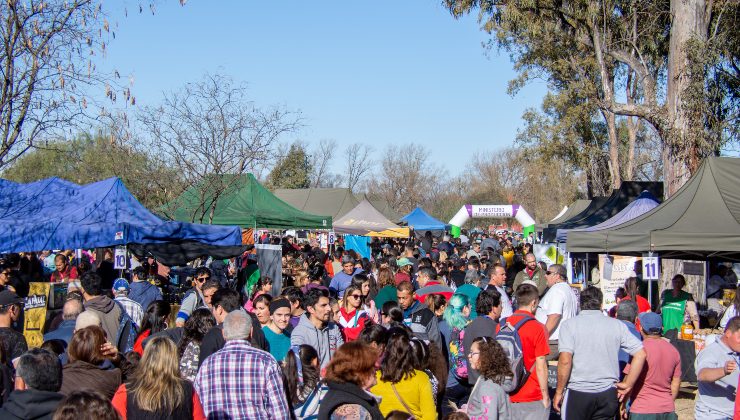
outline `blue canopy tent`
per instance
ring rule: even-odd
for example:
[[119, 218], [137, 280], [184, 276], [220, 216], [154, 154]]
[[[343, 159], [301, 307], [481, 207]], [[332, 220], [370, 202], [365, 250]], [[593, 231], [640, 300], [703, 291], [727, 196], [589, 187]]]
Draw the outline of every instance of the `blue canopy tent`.
[[440, 230], [444, 231], [448, 225], [436, 219], [427, 213], [420, 207], [417, 207], [409, 213], [401, 218], [401, 221], [406, 223], [416, 231], [424, 231], [428, 230], [431, 231]]
[[21, 184], [3, 180], [0, 184], [0, 253], [62, 249], [88, 248], [138, 244], [141, 251], [157, 256], [157, 251], [165, 251], [164, 264], [181, 264], [203, 255], [211, 255], [215, 252], [239, 255], [243, 250], [240, 227], [203, 225], [171, 221], [164, 221], [141, 205], [117, 177], [81, 186], [55, 177], [27, 184]]
[[660, 200], [647, 190], [640, 192], [640, 195], [614, 216], [596, 225], [588, 227], [575, 229], [558, 229], [557, 234], [557, 238], [558, 242], [563, 242], [569, 239], [578, 232], [590, 232], [599, 231], [612, 228], [644, 214], [661, 204]]

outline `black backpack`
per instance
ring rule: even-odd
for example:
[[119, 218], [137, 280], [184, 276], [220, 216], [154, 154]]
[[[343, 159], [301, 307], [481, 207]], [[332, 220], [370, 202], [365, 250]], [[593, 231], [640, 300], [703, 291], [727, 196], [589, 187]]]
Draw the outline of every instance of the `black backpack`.
[[527, 370], [524, 364], [524, 358], [521, 339], [518, 330], [527, 322], [536, 320], [531, 315], [525, 315], [514, 325], [509, 323], [507, 318], [500, 320], [499, 327], [499, 331], [496, 336], [496, 340], [502, 347], [509, 361], [513, 375], [513, 379], [514, 389], [509, 393], [514, 393], [520, 389], [527, 380], [531, 372]]

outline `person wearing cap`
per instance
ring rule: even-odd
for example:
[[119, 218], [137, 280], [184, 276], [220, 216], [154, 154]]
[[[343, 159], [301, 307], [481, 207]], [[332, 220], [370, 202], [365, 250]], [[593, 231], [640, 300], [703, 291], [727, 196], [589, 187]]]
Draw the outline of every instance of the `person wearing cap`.
[[342, 270], [334, 275], [330, 283], [329, 288], [337, 293], [340, 298], [342, 298], [344, 294], [344, 290], [351, 284], [353, 276], [362, 272], [362, 268], [355, 268], [355, 262], [353, 258], [346, 254], [342, 259], [341, 263], [342, 265]]
[[292, 308], [289, 300], [285, 298], [280, 298], [270, 302], [270, 323], [262, 327], [266, 339], [269, 344], [270, 354], [279, 362], [283, 361], [291, 346], [290, 333], [287, 329], [290, 321]]
[[4, 345], [4, 351], [8, 360], [12, 360], [19, 357], [28, 350], [27, 342], [24, 336], [13, 328], [13, 323], [17, 321], [21, 313], [24, 300], [13, 292], [8, 290], [4, 290], [0, 292], [0, 338]]
[[121, 305], [134, 322], [137, 327], [140, 327], [144, 314], [142, 306], [137, 302], [129, 298], [128, 295], [130, 288], [128, 281], [123, 278], [119, 278], [114, 281], [112, 290], [115, 301], [121, 304]]
[[395, 276], [395, 285], [397, 286], [403, 282], [411, 282], [411, 273], [413, 264], [407, 257], [402, 257], [397, 260], [396, 263], [398, 270]]
[[[638, 318], [640, 323], [644, 349], [647, 355], [643, 371], [632, 389], [631, 395], [630, 418], [640, 420], [654, 420], [676, 418], [674, 401], [678, 394], [681, 380], [681, 365], [680, 356], [676, 348], [668, 341], [662, 338], [662, 320], [660, 315], [650, 312], [640, 314]], [[625, 372], [629, 372], [631, 366], [627, 365]]]
[[549, 335], [550, 354], [548, 360], [557, 360], [558, 348], [559, 331], [561, 323], [576, 316], [578, 312], [578, 301], [570, 286], [566, 281], [567, 277], [566, 268], [560, 264], [554, 264], [546, 271], [547, 285], [549, 289], [540, 302], [535, 315], [538, 321], [545, 325]]

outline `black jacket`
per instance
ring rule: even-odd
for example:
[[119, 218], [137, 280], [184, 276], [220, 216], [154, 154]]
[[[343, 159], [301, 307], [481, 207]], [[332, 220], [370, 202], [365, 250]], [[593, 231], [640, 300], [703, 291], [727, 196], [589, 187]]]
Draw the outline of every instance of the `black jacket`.
[[[223, 348], [225, 341], [223, 337], [223, 329], [222, 325], [216, 325], [207, 332], [201, 342], [198, 365], [200, 367], [206, 358]], [[264, 351], [269, 352], [269, 345], [261, 328], [258, 320], [254, 314], [248, 313], [252, 319], [252, 332], [250, 342], [251, 345], [256, 348]]]
[[61, 393], [29, 389], [22, 391], [13, 391], [8, 399], [0, 409], [0, 419], [7, 420], [23, 419], [24, 420], [51, 420], [57, 407], [64, 397]]
[[383, 420], [384, 418], [379, 408], [378, 401], [372, 396], [353, 383], [341, 383], [328, 381], [327, 385], [329, 389], [327, 393], [321, 401], [318, 418], [320, 420], [328, 420], [335, 409], [344, 404], [356, 404], [361, 406], [367, 410], [373, 420]]

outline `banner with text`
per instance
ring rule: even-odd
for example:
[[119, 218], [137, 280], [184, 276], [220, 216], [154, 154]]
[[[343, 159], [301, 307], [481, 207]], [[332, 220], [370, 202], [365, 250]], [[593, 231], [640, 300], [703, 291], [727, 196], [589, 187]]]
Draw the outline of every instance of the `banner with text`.
[[641, 259], [637, 257], [599, 254], [599, 263], [600, 281], [599, 285], [603, 294], [603, 309], [608, 310], [612, 308], [616, 304], [615, 293], [619, 287], [624, 287], [625, 280], [634, 274], [636, 265]]
[[31, 282], [29, 285], [29, 293], [26, 299], [24, 309], [24, 335], [29, 348], [40, 347], [43, 343], [43, 330], [46, 319], [47, 305], [47, 301], [51, 284], [44, 282]]

